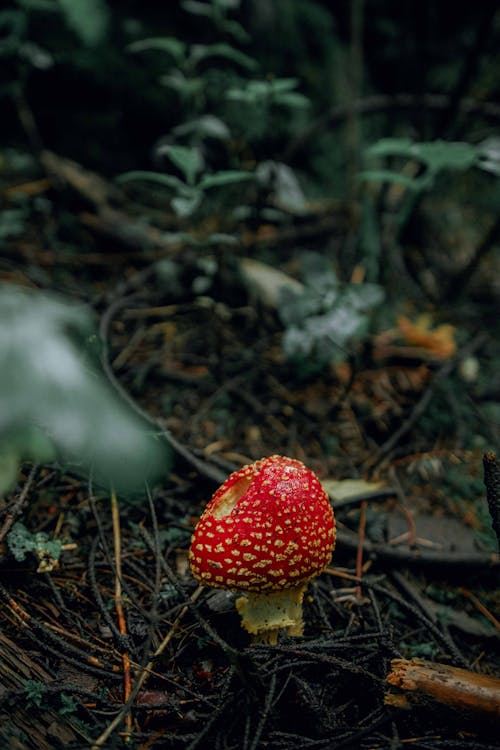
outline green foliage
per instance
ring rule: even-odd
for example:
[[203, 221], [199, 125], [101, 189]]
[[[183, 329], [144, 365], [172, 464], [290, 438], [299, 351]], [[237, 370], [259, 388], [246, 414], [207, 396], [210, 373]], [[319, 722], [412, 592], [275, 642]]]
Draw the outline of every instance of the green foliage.
[[166, 53], [172, 57], [176, 63], [181, 63], [185, 57], [187, 46], [184, 42], [174, 37], [154, 37], [138, 40], [128, 45], [127, 50], [133, 53], [138, 53], [151, 50], [156, 50]]
[[[109, 25], [110, 15], [106, 0], [16, 0], [19, 7], [25, 11], [38, 11], [44, 13], [61, 13], [65, 23], [85, 46], [93, 47], [103, 42], [107, 34]], [[27, 15], [20, 14], [20, 23], [24, 24]]]
[[78, 709], [78, 704], [72, 696], [62, 692], [60, 695], [60, 699], [61, 705], [58, 711], [59, 715], [71, 715], [75, 713]]
[[251, 39], [241, 24], [232, 19], [228, 18], [229, 11], [238, 10], [240, 6], [240, 0], [211, 0], [207, 3], [196, 0], [184, 0], [181, 4], [186, 11], [196, 16], [204, 17], [210, 20], [218, 31], [232, 37], [239, 42], [247, 42]]
[[344, 361], [349, 355], [352, 344], [361, 340], [368, 335], [370, 326], [370, 314], [384, 299], [383, 289], [374, 283], [341, 285], [336, 275], [323, 256], [313, 253], [308, 253], [303, 258], [304, 289], [300, 293], [287, 288], [281, 289], [281, 301], [279, 307], [279, 315], [286, 329], [283, 338], [283, 347], [288, 356], [303, 369], [318, 369], [332, 361]]
[[35, 706], [39, 708], [41, 707], [43, 699], [47, 691], [44, 683], [34, 680], [24, 680], [24, 688], [26, 695], [27, 706]]
[[145, 480], [168, 471], [170, 454], [153, 436], [147, 433], [146, 427], [113, 391], [100, 373], [96, 355], [97, 340], [90, 311], [82, 306], [71, 304], [60, 298], [3, 284], [0, 288], [0, 317], [3, 322], [0, 334], [0, 452], [7, 460], [1, 483], [5, 486], [12, 473], [12, 462], [24, 458], [36, 461], [46, 461], [57, 456], [74, 469], [86, 472], [92, 470], [97, 481], [115, 485], [121, 492], [140, 488]]
[[108, 30], [109, 18], [109, 12], [105, 0], [58, 0], [59, 6], [63, 14], [68, 27], [72, 29], [84, 44], [90, 47], [100, 44], [104, 39]]
[[20, 235], [25, 230], [26, 224], [26, 218], [24, 210], [21, 208], [14, 208], [1, 212], [0, 217], [0, 247], [4, 240]]
[[420, 191], [431, 188], [434, 184], [436, 178], [442, 171], [466, 171], [475, 166], [495, 173], [500, 173], [499, 166], [498, 149], [494, 143], [488, 142], [482, 145], [477, 145], [461, 142], [447, 142], [439, 139], [431, 142], [415, 142], [407, 138], [383, 138], [365, 150], [365, 156], [372, 158], [379, 158], [397, 157], [421, 162], [425, 170], [422, 174], [416, 177], [409, 177], [401, 173], [383, 169], [367, 170], [361, 173], [360, 177], [365, 180], [389, 182], [400, 184], [414, 191]]
[[246, 105], [263, 107], [278, 106], [302, 109], [310, 106], [310, 102], [308, 98], [295, 90], [299, 83], [297, 79], [291, 78], [276, 78], [268, 80], [251, 80], [246, 82], [240, 86], [232, 88], [228, 90], [226, 96], [229, 101], [246, 104]]
[[[226, 168], [211, 172], [201, 154], [207, 139], [216, 139], [228, 144], [235, 138], [241, 139], [253, 148], [271, 134], [276, 138], [294, 127], [289, 114], [301, 115], [310, 108], [310, 100], [297, 90], [299, 79], [274, 76], [254, 78], [247, 77], [260, 70], [256, 60], [233, 45], [223, 41], [187, 44], [174, 36], [144, 38], [133, 42], [126, 47], [131, 53], [159, 52], [164, 54], [168, 67], [159, 82], [179, 95], [181, 124], [172, 129], [170, 137], [187, 141], [190, 146], [169, 144], [156, 149], [157, 156], [167, 156], [183, 173], [187, 188], [167, 179], [162, 182], [177, 191], [170, 204], [180, 217], [189, 217], [200, 207], [205, 189], [227, 185], [247, 179], [237, 159]], [[233, 26], [227, 17], [229, 11], [237, 9], [239, 4], [203, 3], [182, 3], [185, 11], [211, 19], [218, 34], [241, 27]], [[236, 41], [246, 41], [247, 35], [239, 32], [232, 34]], [[136, 178], [139, 172], [135, 170], [125, 176]], [[193, 184], [198, 175], [198, 184]]]
[[20, 10], [4, 10], [0, 12], [0, 58], [17, 53], [19, 49], [19, 45], [26, 32], [26, 15]]
[[144, 171], [134, 171], [123, 174], [117, 178], [118, 182], [143, 181], [155, 183], [167, 189], [173, 190], [174, 195], [171, 199], [171, 206], [179, 218], [186, 218], [194, 214], [201, 205], [207, 190], [214, 188], [220, 188], [248, 181], [253, 179], [253, 175], [250, 171], [236, 170], [225, 170], [214, 173], [205, 173], [200, 175], [205, 165], [200, 149], [181, 146], [167, 145], [161, 149], [184, 176], [184, 181], [174, 175]]
[[34, 552], [43, 563], [43, 570], [53, 569], [54, 563], [59, 560], [62, 548], [62, 542], [59, 540], [50, 540], [49, 536], [44, 532], [31, 533], [21, 522], [16, 522], [7, 536], [7, 543], [10, 550], [14, 557], [18, 561], [24, 561], [27, 553]]

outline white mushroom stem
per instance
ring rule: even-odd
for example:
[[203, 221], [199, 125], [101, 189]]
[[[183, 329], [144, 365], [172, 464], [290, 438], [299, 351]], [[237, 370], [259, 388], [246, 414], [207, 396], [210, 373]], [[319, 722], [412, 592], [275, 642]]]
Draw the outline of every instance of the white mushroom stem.
[[281, 629], [285, 629], [290, 636], [299, 636], [303, 634], [303, 626], [302, 603], [306, 585], [302, 584], [301, 586], [267, 593], [249, 592], [236, 600], [236, 607], [242, 618], [242, 625], [247, 631], [254, 636], [254, 642], [264, 643], [273, 645], [277, 643], [278, 634]]

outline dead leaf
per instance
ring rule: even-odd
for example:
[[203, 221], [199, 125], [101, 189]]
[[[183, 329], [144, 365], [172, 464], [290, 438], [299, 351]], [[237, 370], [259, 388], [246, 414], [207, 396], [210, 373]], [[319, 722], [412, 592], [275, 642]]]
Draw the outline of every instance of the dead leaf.
[[240, 261], [240, 270], [244, 280], [250, 291], [260, 301], [265, 305], [272, 308], [277, 308], [280, 300], [280, 292], [284, 287], [294, 292], [299, 293], [303, 290], [303, 285], [297, 280], [280, 270], [256, 260], [249, 258], [242, 258]]
[[442, 324], [432, 329], [432, 320], [429, 314], [421, 314], [414, 323], [407, 316], [400, 316], [398, 319], [398, 330], [401, 335], [407, 344], [423, 349], [434, 356], [441, 358], [447, 358], [453, 356], [456, 352], [456, 343], [454, 337], [455, 328], [449, 324]]
[[339, 506], [349, 504], [358, 500], [368, 499], [379, 494], [390, 494], [392, 489], [382, 482], [372, 482], [361, 479], [355, 479], [333, 480], [326, 479], [321, 482], [323, 487], [331, 499]]

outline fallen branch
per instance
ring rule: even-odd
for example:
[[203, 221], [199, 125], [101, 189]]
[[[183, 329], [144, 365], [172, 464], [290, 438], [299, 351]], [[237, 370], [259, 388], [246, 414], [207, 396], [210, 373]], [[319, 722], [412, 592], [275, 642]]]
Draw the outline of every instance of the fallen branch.
[[[127, 627], [123, 604], [122, 589], [121, 541], [121, 530], [118, 503], [115, 491], [112, 488], [111, 495], [111, 501], [115, 563], [115, 608], [118, 624], [119, 631], [124, 640], [127, 638]], [[124, 649], [122, 653], [123, 677], [123, 703], [127, 704], [130, 698], [132, 681], [131, 677], [129, 649]], [[132, 715], [129, 710], [125, 716], [125, 723], [126, 733], [125, 740], [129, 742], [132, 730]]]
[[495, 677], [441, 664], [436, 664], [420, 659], [394, 659], [391, 663], [391, 673], [386, 677], [386, 681], [391, 687], [399, 689], [395, 692], [390, 690], [385, 696], [385, 703], [393, 707], [408, 708], [415, 703], [420, 703], [430, 699], [458, 710], [484, 714], [500, 721], [500, 679]]
[[[414, 566], [430, 566], [455, 568], [464, 567], [472, 570], [495, 568], [500, 567], [500, 555], [495, 553], [469, 552], [465, 553], [403, 547], [391, 547], [386, 544], [377, 544], [365, 539], [363, 546], [365, 557], [381, 561]], [[337, 548], [343, 548], [357, 552], [358, 546], [358, 538], [356, 534], [337, 529]]]

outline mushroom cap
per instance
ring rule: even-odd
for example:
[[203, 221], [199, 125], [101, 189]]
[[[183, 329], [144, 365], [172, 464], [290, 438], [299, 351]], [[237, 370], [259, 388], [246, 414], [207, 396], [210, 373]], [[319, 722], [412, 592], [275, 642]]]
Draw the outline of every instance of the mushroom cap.
[[250, 592], [271, 592], [303, 585], [322, 571], [330, 562], [335, 540], [335, 525], [333, 511], [328, 497], [316, 475], [295, 459], [275, 455], [245, 466], [230, 475], [212, 497], [198, 523], [193, 535], [190, 550], [190, 562], [193, 575], [203, 583], [210, 586]]

